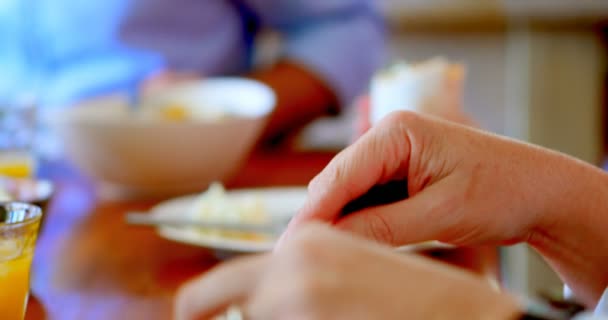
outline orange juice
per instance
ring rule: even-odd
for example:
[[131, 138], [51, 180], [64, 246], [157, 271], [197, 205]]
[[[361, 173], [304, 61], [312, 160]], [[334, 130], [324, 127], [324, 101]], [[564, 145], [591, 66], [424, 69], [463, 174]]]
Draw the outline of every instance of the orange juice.
[[11, 151], [4, 151], [0, 153], [0, 175], [18, 178], [25, 178], [33, 176], [34, 166], [34, 161], [32, 156], [25, 152]]
[[2, 319], [23, 319], [27, 303], [29, 288], [29, 276], [32, 259], [31, 251], [29, 254], [24, 254], [15, 259], [0, 262], [0, 315], [2, 315]]
[[23, 320], [29, 292], [29, 282], [32, 259], [42, 212], [40, 208], [29, 204], [14, 202], [0, 203], [0, 319]]

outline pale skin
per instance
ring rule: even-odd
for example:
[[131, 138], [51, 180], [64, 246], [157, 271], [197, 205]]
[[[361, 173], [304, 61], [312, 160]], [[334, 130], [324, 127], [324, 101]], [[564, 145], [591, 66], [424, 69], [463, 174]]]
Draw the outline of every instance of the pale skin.
[[[406, 112], [397, 112], [389, 116], [335, 158], [310, 184], [308, 201], [293, 220], [274, 254], [234, 262], [190, 283], [179, 294], [175, 308], [180, 320], [210, 315], [231, 303], [240, 303], [252, 319], [307, 319], [348, 318], [364, 315], [368, 318], [430, 318], [456, 314], [466, 305], [467, 318], [513, 319], [518, 306], [510, 296], [494, 292], [472, 276], [455, 276], [454, 270], [414, 257], [403, 257], [372, 244], [309, 226], [320, 222], [385, 244], [398, 245], [434, 239], [461, 245], [528, 243], [541, 253], [583, 302], [592, 308], [608, 283], [608, 233], [604, 232], [608, 224], [608, 175], [596, 168], [565, 155], [427, 116]], [[408, 178], [409, 198], [397, 203], [363, 210], [344, 217], [339, 216], [342, 207], [377, 184], [404, 178]], [[349, 306], [357, 305], [356, 312], [343, 307], [348, 296]], [[445, 291], [437, 290], [438, 283], [451, 289]], [[415, 284], [415, 295], [412, 291], [408, 284]], [[412, 296], [419, 300], [396, 298]], [[436, 307], [436, 301], [442, 301], [441, 307]], [[364, 294], [356, 288], [366, 288]]]
[[[459, 245], [504, 244], [527, 242], [543, 256], [575, 293], [576, 297], [590, 307], [594, 307], [608, 283], [608, 213], [608, 175], [597, 168], [562, 154], [426, 116], [405, 112], [398, 112], [390, 115], [351, 146], [339, 154], [309, 185], [309, 197], [307, 203], [291, 222], [283, 240], [311, 221], [321, 221], [362, 236], [393, 245], [399, 245], [434, 239]], [[373, 186], [390, 180], [407, 178], [410, 198], [397, 203], [363, 210], [342, 218], [338, 215], [342, 207], [351, 200], [360, 196]]]
[[388, 248], [315, 223], [302, 227], [274, 253], [232, 261], [185, 285], [179, 292], [175, 307], [175, 319], [209, 319], [232, 304], [239, 304], [245, 319], [436, 319], [516, 319], [518, 312], [518, 304], [511, 296], [492, 290], [487, 283], [472, 274], [413, 255], [398, 255]]

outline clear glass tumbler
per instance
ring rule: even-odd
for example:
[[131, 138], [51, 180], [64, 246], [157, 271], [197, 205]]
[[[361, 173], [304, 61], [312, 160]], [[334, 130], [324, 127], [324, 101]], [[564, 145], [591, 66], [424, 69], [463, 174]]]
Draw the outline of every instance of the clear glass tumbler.
[[3, 319], [24, 319], [29, 293], [30, 270], [39, 226], [42, 212], [38, 206], [16, 202], [0, 203], [0, 314]]
[[36, 111], [36, 105], [33, 98], [23, 97], [16, 100], [0, 99], [0, 175], [18, 178], [28, 178], [34, 175], [36, 164], [36, 160], [33, 148], [37, 122]]

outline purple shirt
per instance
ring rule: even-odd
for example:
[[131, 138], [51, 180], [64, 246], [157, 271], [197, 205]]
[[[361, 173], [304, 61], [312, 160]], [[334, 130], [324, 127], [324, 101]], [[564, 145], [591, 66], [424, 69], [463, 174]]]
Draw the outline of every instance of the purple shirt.
[[[246, 73], [251, 67], [250, 62], [253, 50], [253, 41], [259, 29], [271, 29], [280, 33], [283, 40], [281, 56], [303, 65], [326, 81], [338, 96], [342, 104], [346, 104], [365, 89], [372, 74], [384, 61], [384, 26], [372, 0], [143, 0], [108, 0], [104, 2], [72, 0], [38, 0], [37, 4], [38, 20], [37, 37], [48, 75], [53, 80], [46, 93], [49, 102], [56, 103], [73, 100], [88, 95], [121, 88], [160, 68], [195, 71], [207, 76]], [[246, 26], [245, 20], [252, 22]]]

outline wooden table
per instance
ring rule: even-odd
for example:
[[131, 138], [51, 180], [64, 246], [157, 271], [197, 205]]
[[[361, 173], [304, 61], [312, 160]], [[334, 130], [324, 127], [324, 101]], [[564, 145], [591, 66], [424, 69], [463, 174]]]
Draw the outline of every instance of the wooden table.
[[[147, 210], [157, 201], [113, 201], [97, 199], [92, 183], [64, 162], [43, 165], [41, 175], [56, 181], [58, 190], [47, 212], [47, 220], [40, 236], [34, 261], [32, 283], [32, 296], [28, 308], [27, 319], [58, 319], [62, 320], [81, 319], [171, 319], [173, 292], [186, 280], [209, 269], [218, 263], [218, 259], [208, 250], [176, 243], [161, 238], [151, 229], [129, 227], [123, 223], [124, 213], [130, 210]], [[254, 154], [228, 187], [246, 187], [292, 185], [304, 185], [328, 163], [333, 153], [300, 153], [282, 152], [271, 154]], [[496, 275], [496, 255], [494, 249], [460, 249], [449, 251], [431, 253], [437, 257], [480, 273]]]

